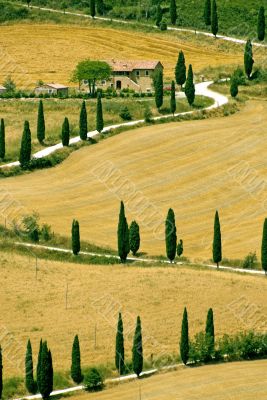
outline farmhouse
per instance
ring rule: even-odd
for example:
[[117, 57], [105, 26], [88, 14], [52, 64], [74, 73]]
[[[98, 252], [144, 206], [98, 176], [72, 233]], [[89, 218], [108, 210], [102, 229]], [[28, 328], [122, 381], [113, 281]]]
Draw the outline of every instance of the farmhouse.
[[108, 81], [102, 81], [100, 85], [97, 85], [105, 89], [112, 86], [115, 90], [130, 89], [134, 90], [136, 92], [146, 92], [148, 93], [153, 91], [153, 73], [158, 70], [163, 70], [163, 65], [158, 61], [119, 61], [113, 60], [108, 62], [112, 69], [112, 78]]
[[35, 88], [35, 92], [37, 95], [44, 94], [54, 95], [67, 96], [68, 94], [68, 87], [61, 84], [54, 83], [50, 83], [48, 84], [44, 84]]

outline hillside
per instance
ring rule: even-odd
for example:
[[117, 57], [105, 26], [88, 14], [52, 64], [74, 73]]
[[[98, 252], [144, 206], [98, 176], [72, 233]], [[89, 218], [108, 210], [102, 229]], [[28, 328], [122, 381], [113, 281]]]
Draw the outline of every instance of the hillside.
[[[89, 57], [97, 60], [101, 54], [101, 59], [144, 60], [161, 60], [165, 68], [165, 79], [173, 78], [174, 70], [179, 50], [184, 50], [187, 63], [192, 63], [196, 73], [208, 65], [212, 67], [242, 63], [242, 48], [236, 51], [235, 46], [232, 50], [220, 49], [219, 43], [212, 45], [193, 37], [192, 42], [185, 38], [179, 38], [172, 35], [163, 36], [157, 33], [147, 33], [145, 42], [143, 33], [102, 27], [89, 22], [87, 27], [79, 27], [71, 25], [31, 24], [22, 24], [2, 26], [0, 34], [0, 46], [3, 46], [7, 61], [0, 71], [0, 84], [4, 81], [7, 75], [11, 75], [19, 87], [33, 88], [36, 82], [41, 79], [46, 82], [56, 82], [69, 84], [71, 74], [78, 62]], [[75, 42], [75, 46], [69, 46], [71, 42]]]
[[101, 393], [73, 395], [72, 400], [127, 400], [138, 399], [141, 391], [142, 399], [157, 400], [168, 400], [172, 399], [181, 400], [187, 399], [194, 400], [205, 400], [210, 399], [215, 400], [265, 400], [266, 396], [267, 386], [265, 377], [266, 361], [259, 361], [255, 362], [233, 363], [225, 365], [207, 366], [199, 368], [188, 368], [165, 374], [156, 375], [156, 376], [136, 382], [122, 384]]
[[[237, 332], [241, 330], [257, 329], [263, 324], [267, 309], [265, 298], [267, 281], [262, 277], [246, 276], [235, 274], [181, 267], [177, 268], [167, 267], [142, 268], [134, 266], [128, 267], [117, 265], [109, 266], [72, 264], [38, 259], [38, 279], [35, 278], [35, 259], [32, 254], [22, 256], [1, 251], [0, 271], [2, 282], [0, 293], [1, 311], [1, 324], [9, 334], [0, 340], [4, 353], [5, 379], [14, 376], [23, 376], [23, 370], [26, 342], [30, 337], [33, 347], [34, 363], [36, 360], [40, 338], [46, 339], [52, 351], [55, 371], [69, 371], [70, 366], [72, 342], [75, 334], [79, 333], [83, 368], [93, 365], [114, 365], [114, 356], [115, 336], [118, 312], [122, 311], [124, 322], [126, 357], [130, 360], [134, 326], [137, 314], [142, 318], [145, 360], [149, 360], [152, 352], [155, 359], [173, 354], [177, 356], [182, 314], [184, 306], [188, 307], [191, 337], [204, 328], [207, 310], [213, 306], [215, 317], [216, 337]], [[7, 349], [10, 337], [16, 343], [15, 354], [13, 348]], [[253, 304], [253, 311], [239, 315], [249, 304]], [[67, 308], [66, 310], [66, 290], [68, 281]], [[97, 331], [95, 349], [95, 328]], [[194, 295], [197, 286], [198, 296]], [[15, 356], [18, 363], [12, 362]]]
[[[238, 36], [256, 38], [257, 21], [258, 11], [260, 6], [267, 6], [266, 0], [251, 0], [247, 3], [242, 0], [233, 0], [230, 2], [227, 0], [217, 0], [219, 19], [219, 33], [234, 36]], [[155, 22], [156, 6], [157, 2], [148, 0], [144, 1], [140, 8], [140, 0], [127, 0], [122, 2], [119, 0], [105, 0], [106, 9], [105, 16], [134, 20], [139, 20], [147, 21], [146, 16], [148, 16], [148, 22]], [[196, 0], [183, 2], [177, 1], [177, 7], [178, 15], [177, 26], [188, 27], [205, 30], [209, 29], [204, 25], [203, 18], [204, 0]], [[47, 7], [63, 9], [65, 1], [47, 0], [32, 0], [32, 5], [39, 5]], [[87, 1], [81, 0], [74, 0], [68, 7], [69, 10], [78, 10], [86, 13], [90, 13]], [[164, 17], [169, 22], [169, 1], [164, 0], [160, 2], [164, 12]]]
[[[128, 221], [135, 219], [140, 223], [142, 241], [140, 250], [150, 254], [165, 254], [164, 235], [159, 236], [153, 233], [153, 227], [158, 225], [162, 233], [168, 208], [173, 207], [177, 217], [178, 236], [184, 239], [185, 255], [193, 259], [210, 259], [214, 216], [215, 210], [220, 209], [223, 239], [223, 256], [230, 258], [242, 258], [255, 249], [260, 256], [262, 226], [265, 216], [266, 194], [264, 188], [264, 179], [267, 163], [261, 152], [266, 140], [267, 107], [266, 102], [251, 101], [238, 113], [230, 117], [151, 126], [130, 131], [102, 141], [95, 146], [82, 149], [72, 155], [61, 165], [49, 171], [39, 171], [30, 175], [3, 180], [2, 185], [16, 200], [20, 201], [29, 212], [37, 207], [43, 221], [52, 225], [56, 232], [64, 233], [69, 232], [71, 220], [75, 217], [80, 221], [83, 236], [85, 240], [117, 248], [116, 234], [120, 199], [125, 201]], [[128, 182], [130, 189], [125, 190], [113, 180], [115, 176], [120, 183]], [[157, 211], [151, 218], [151, 208], [146, 206], [151, 203]], [[256, 174], [255, 186], [249, 181]], [[100, 167], [104, 161], [104, 172]]]

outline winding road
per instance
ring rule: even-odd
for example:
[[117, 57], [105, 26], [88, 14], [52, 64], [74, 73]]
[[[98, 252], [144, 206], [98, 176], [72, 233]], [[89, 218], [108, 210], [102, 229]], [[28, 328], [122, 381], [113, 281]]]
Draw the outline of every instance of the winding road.
[[[205, 110], [211, 110], [222, 106], [228, 103], [229, 101], [227, 97], [211, 90], [209, 87], [214, 81], [208, 81], [206, 82], [202, 82], [195, 85], [195, 90], [196, 95], [201, 95], [210, 98], [214, 100], [214, 104], [204, 109]], [[39, 159], [49, 155], [62, 148], [63, 147], [62, 143], [58, 143], [58, 144], [48, 147], [33, 154], [33, 158], [37, 158]], [[103, 129], [102, 133], [107, 133], [115, 129], [123, 127], [131, 127], [146, 122], [142, 119], [123, 123], [117, 124], [106, 127]], [[4, 168], [16, 166], [20, 165], [20, 161], [15, 161], [5, 164], [1, 165], [0, 168]], [[152, 118], [155, 121], [169, 118], [173, 117], [172, 113], [167, 115], [165, 115]], [[87, 138], [93, 138], [100, 133], [95, 130], [87, 133]], [[70, 145], [77, 143], [81, 140], [79, 135], [70, 139]], [[196, 111], [188, 111], [187, 112], [177, 113], [173, 115], [176, 117], [194, 113]]]

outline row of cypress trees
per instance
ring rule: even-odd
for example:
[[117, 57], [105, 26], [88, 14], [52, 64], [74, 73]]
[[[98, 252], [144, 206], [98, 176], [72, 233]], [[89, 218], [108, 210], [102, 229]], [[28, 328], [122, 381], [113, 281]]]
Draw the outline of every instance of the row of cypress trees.
[[[182, 87], [185, 83], [185, 94], [187, 98], [189, 105], [192, 106], [194, 102], [195, 98], [195, 90], [193, 69], [191, 63], [188, 68], [188, 72], [186, 75], [186, 68], [185, 59], [183, 51], [180, 51], [179, 53], [177, 62], [175, 68], [175, 81], [173, 80], [171, 84], [171, 88], [170, 107], [171, 113], [174, 114], [176, 110], [176, 93], [175, 82]], [[162, 107], [163, 103], [164, 91], [163, 76], [163, 72], [160, 70], [156, 71], [153, 77], [153, 83], [155, 91], [155, 102], [158, 109]]]
[[[27, 167], [31, 159], [32, 146], [31, 133], [29, 121], [25, 121], [24, 126], [21, 142], [20, 152], [19, 159], [22, 168]], [[40, 100], [38, 109], [37, 130], [37, 137], [39, 142], [43, 145], [45, 138], [45, 126], [44, 109], [42, 100]], [[87, 126], [87, 114], [85, 101], [83, 101], [80, 112], [79, 131], [80, 137], [82, 140], [86, 140], [88, 131]], [[96, 129], [98, 132], [102, 132], [104, 125], [102, 103], [101, 93], [99, 91], [97, 99], [96, 122]], [[70, 126], [69, 121], [67, 117], [65, 117], [63, 122], [61, 135], [62, 141], [62, 146], [69, 146], [70, 136]], [[4, 159], [5, 155], [5, 124], [2, 118], [0, 126], [0, 158]]]

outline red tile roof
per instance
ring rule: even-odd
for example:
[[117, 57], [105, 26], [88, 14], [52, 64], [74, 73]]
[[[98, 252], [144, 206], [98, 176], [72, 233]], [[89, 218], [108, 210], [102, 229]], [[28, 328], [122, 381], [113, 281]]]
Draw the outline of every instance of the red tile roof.
[[109, 64], [112, 68], [114, 72], [120, 72], [124, 71], [127, 72], [131, 72], [134, 70], [154, 70], [156, 67], [160, 62], [158, 61], [131, 61], [111, 60], [113, 61], [108, 61]]

